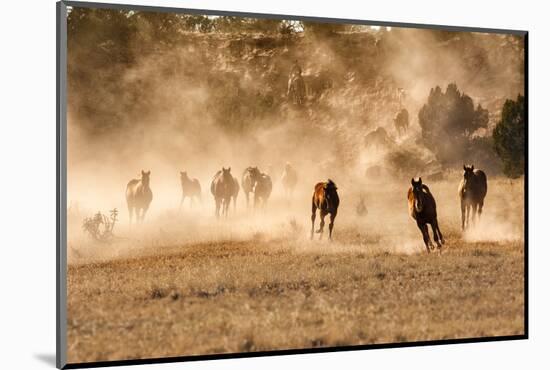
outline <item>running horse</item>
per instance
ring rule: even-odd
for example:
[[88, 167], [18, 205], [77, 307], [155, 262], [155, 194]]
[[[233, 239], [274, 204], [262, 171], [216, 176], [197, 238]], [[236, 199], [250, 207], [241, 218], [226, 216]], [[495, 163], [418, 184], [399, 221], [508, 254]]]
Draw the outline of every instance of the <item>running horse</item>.
[[393, 122], [394, 120], [394, 125], [397, 132], [399, 136], [407, 132], [409, 125], [409, 114], [407, 110], [408, 109], [402, 108], [395, 116]]
[[254, 196], [254, 208], [260, 206], [263, 208], [265, 208], [272, 191], [272, 181], [270, 176], [262, 172], [258, 178], [257, 178], [253, 188]]
[[210, 188], [211, 192], [215, 199], [216, 209], [216, 217], [219, 218], [220, 214], [220, 208], [223, 217], [227, 218], [230, 202], [232, 198], [236, 199], [235, 190], [235, 180], [231, 174], [231, 167], [226, 169], [222, 167], [222, 170], [218, 171], [214, 176]]
[[439, 250], [445, 242], [442, 234], [439, 228], [437, 219], [436, 202], [428, 187], [422, 183], [422, 178], [417, 179], [411, 178], [411, 186], [407, 193], [409, 214], [416, 222], [422, 234], [425, 245], [428, 253], [435, 248], [430, 238], [428, 228], [428, 224], [431, 225], [435, 241]]
[[189, 178], [186, 171], [180, 171], [180, 179], [182, 194], [180, 205], [180, 211], [186, 197], [190, 198], [190, 207], [192, 207], [194, 199], [196, 199], [200, 202], [202, 202], [201, 195], [201, 187], [199, 181], [195, 178]]
[[284, 170], [281, 179], [282, 184], [284, 188], [285, 195], [288, 199], [292, 198], [293, 191], [297, 183], [297, 175], [296, 171], [289, 162], [286, 162]]
[[136, 222], [142, 222], [153, 198], [153, 195], [150, 186], [150, 171], [146, 172], [142, 170], [141, 173], [141, 179], [133, 179], [127, 184], [126, 193], [126, 197], [129, 214], [129, 222], [132, 223], [133, 214], [135, 211], [136, 218]]
[[313, 239], [314, 227], [317, 209], [319, 209], [321, 222], [320, 223], [320, 228], [314, 232], [321, 234], [318, 239], [322, 238], [325, 223], [324, 219], [327, 214], [330, 214], [329, 235], [329, 239], [332, 240], [332, 233], [337, 212], [340, 201], [337, 191], [337, 185], [331, 180], [329, 178], [327, 182], [320, 182], [315, 185], [312, 197], [312, 212], [311, 219], [312, 225], [310, 238]]
[[488, 189], [487, 184], [487, 178], [484, 172], [478, 169], [474, 169], [474, 165], [463, 166], [464, 171], [463, 178], [459, 185], [459, 195], [461, 207], [462, 223], [462, 231], [471, 224], [475, 224], [476, 213], [477, 215], [478, 221], [481, 216], [485, 198]]

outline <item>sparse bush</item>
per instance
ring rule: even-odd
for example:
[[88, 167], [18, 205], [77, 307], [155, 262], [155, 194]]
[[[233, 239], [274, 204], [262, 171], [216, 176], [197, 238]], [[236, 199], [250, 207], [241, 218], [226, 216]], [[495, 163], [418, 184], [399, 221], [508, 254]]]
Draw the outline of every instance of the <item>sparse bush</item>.
[[500, 120], [493, 131], [494, 149], [502, 161], [504, 174], [512, 178], [520, 177], [525, 172], [525, 112], [524, 97], [520, 94], [516, 101], [507, 99], [503, 106]]
[[114, 236], [113, 230], [115, 225], [118, 220], [118, 211], [116, 208], [110, 211], [110, 216], [108, 217], [100, 212], [96, 213], [93, 217], [88, 217], [84, 219], [82, 227], [92, 238], [98, 241], [104, 242], [108, 242], [112, 240]]

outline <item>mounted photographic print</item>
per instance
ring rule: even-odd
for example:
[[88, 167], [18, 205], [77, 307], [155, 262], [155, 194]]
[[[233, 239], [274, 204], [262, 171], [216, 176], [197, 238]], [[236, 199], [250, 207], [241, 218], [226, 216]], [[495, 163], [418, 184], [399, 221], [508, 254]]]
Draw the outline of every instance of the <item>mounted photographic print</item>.
[[58, 306], [57, 365], [66, 368], [408, 346], [527, 338], [527, 95], [527, 32], [243, 13], [74, 2], [58, 2]]

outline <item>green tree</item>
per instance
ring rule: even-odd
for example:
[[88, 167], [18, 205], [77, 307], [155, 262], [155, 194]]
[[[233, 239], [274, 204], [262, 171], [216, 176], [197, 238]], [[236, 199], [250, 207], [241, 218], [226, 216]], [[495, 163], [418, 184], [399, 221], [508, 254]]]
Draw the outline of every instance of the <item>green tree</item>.
[[524, 174], [525, 168], [525, 110], [524, 97], [518, 94], [517, 100], [506, 100], [503, 106], [500, 120], [497, 124], [493, 131], [493, 139], [495, 151], [502, 161], [504, 174], [512, 178], [516, 178]]
[[466, 159], [472, 142], [472, 134], [481, 128], [486, 128], [488, 123], [488, 111], [479, 105], [475, 107], [472, 99], [464, 93], [460, 92], [456, 84], [449, 84], [444, 93], [439, 86], [431, 89], [427, 102], [420, 110], [418, 115], [424, 143], [429, 149], [433, 151], [437, 158], [442, 164], [451, 165]]

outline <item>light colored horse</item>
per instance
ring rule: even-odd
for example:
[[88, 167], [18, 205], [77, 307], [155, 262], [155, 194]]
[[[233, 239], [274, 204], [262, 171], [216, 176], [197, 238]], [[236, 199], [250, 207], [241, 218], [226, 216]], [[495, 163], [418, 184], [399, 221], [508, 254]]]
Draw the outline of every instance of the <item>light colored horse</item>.
[[289, 199], [291, 199], [294, 191], [294, 189], [297, 183], [297, 175], [296, 171], [289, 162], [287, 162], [284, 169], [281, 179], [285, 193], [285, 196]]
[[180, 179], [182, 192], [182, 196], [180, 204], [180, 211], [186, 197], [190, 198], [190, 207], [192, 207], [194, 199], [198, 199], [202, 203], [201, 192], [201, 187], [199, 182], [196, 178], [192, 179], [188, 177], [187, 172], [183, 171], [184, 172], [180, 172]]
[[150, 171], [145, 172], [142, 169], [141, 174], [141, 179], [132, 179], [128, 184], [126, 190], [126, 197], [129, 214], [129, 222], [132, 223], [133, 214], [135, 211], [136, 218], [136, 222], [142, 222], [153, 198], [153, 195], [150, 186]]
[[254, 187], [257, 180], [261, 175], [261, 173], [258, 167], [247, 167], [243, 173], [241, 182], [242, 188], [245, 194], [247, 209], [249, 206], [249, 194], [254, 192]]

